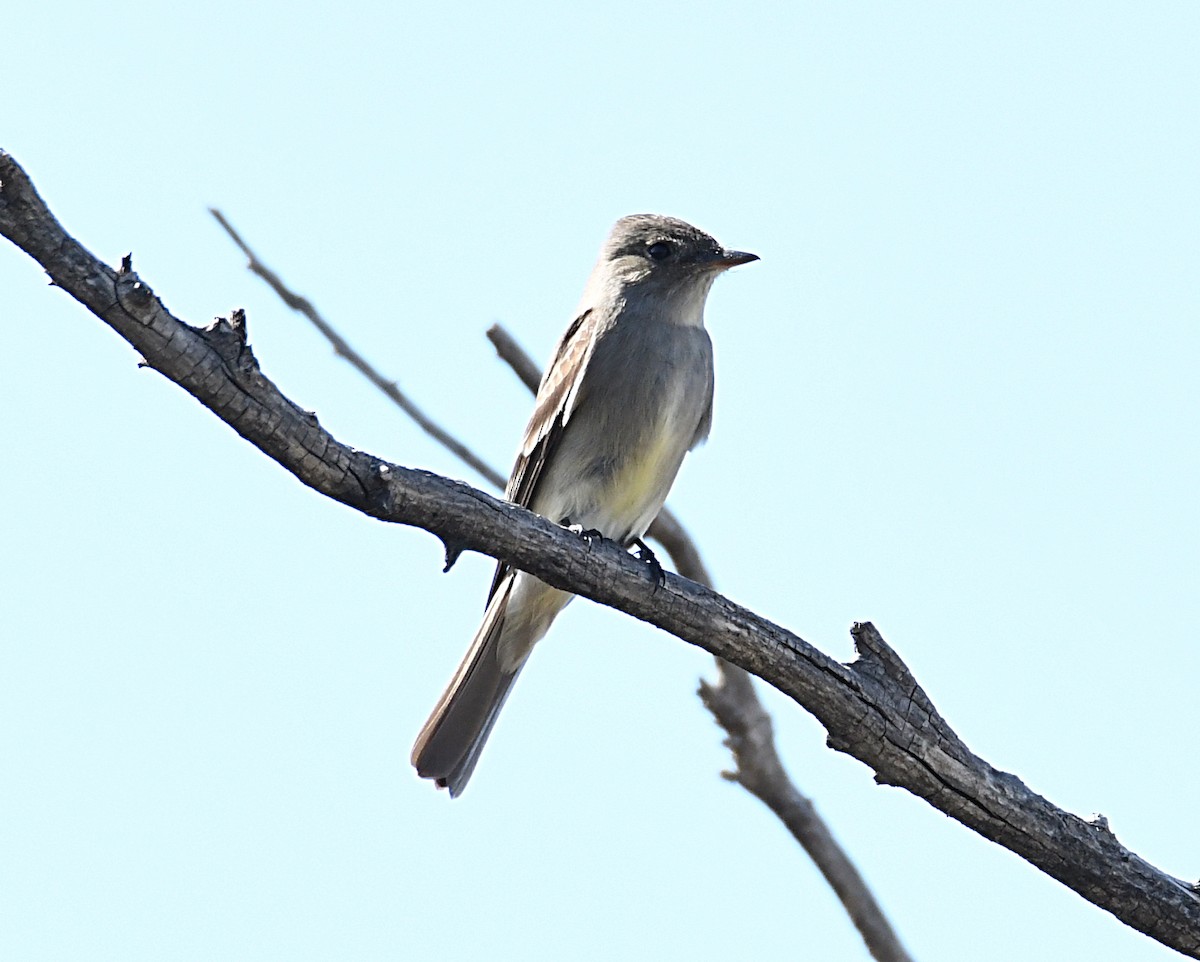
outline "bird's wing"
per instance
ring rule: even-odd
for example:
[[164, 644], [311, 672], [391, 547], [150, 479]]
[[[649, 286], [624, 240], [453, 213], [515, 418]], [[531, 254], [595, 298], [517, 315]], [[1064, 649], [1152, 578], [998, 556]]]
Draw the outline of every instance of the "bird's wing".
[[[553, 360], [547, 369], [537, 393], [534, 410], [527, 427], [505, 493], [505, 499], [524, 507], [530, 506], [545, 465], [553, 455], [564, 428], [581, 400], [580, 387], [594, 347], [597, 321], [593, 311], [587, 308], [574, 320], [560, 340]], [[509, 569], [502, 562], [498, 567], [488, 598], [492, 597]]]

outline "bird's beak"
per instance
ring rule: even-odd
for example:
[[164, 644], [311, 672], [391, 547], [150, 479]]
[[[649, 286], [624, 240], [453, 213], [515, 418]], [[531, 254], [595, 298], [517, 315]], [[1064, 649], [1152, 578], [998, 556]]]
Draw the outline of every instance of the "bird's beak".
[[713, 263], [712, 267], [719, 270], [725, 270], [737, 266], [749, 263], [760, 259], [758, 255], [747, 252], [732, 250], [723, 250]]

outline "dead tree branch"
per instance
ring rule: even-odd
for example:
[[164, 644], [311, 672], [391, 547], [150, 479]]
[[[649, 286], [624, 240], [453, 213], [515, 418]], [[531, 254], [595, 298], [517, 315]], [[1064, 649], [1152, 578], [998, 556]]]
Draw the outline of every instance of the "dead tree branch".
[[896, 653], [869, 623], [852, 628], [858, 658], [848, 665], [839, 664], [791, 632], [696, 583], [668, 573], [661, 587], [643, 564], [612, 543], [586, 542], [544, 518], [439, 475], [391, 464], [339, 442], [263, 375], [247, 344], [243, 312], [199, 330], [174, 318], [133, 270], [128, 256], [118, 272], [102, 263], [63, 230], [16, 161], [0, 151], [0, 232], [42, 265], [53, 280], [132, 344], [148, 365], [182, 387], [242, 436], [310, 487], [374, 518], [429, 530], [447, 545], [494, 556], [552, 585], [626, 612], [757, 675], [812, 713], [829, 732], [828, 744], [873, 768], [877, 783], [899, 786], [1024, 859], [1131, 926], [1186, 955], [1200, 958], [1200, 895], [1195, 888], [1159, 870], [1122, 846], [1102, 819], [1087, 821], [1063, 810], [972, 753], [942, 717]]
[[719, 678], [715, 685], [702, 681], [698, 694], [728, 735], [725, 743], [733, 755], [736, 770], [722, 774], [758, 798], [779, 818], [812, 859], [841, 902], [874, 958], [882, 962], [909, 962], [910, 957], [859, 871], [831, 832], [810, 799], [801, 793], [789, 778], [776, 751], [771, 717], [757, 696], [750, 675], [731, 663], [717, 659]]

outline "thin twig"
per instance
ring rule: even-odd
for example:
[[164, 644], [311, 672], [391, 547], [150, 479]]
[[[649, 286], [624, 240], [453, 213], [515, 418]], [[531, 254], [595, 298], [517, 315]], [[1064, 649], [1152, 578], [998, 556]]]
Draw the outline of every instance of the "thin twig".
[[359, 354], [320, 314], [308, 299], [294, 292], [269, 268], [252, 251], [220, 210], [210, 207], [210, 212], [248, 259], [248, 268], [267, 283], [287, 306], [305, 316], [331, 344], [335, 353], [347, 361], [415, 421], [420, 428], [494, 486], [503, 489], [505, 481], [501, 475], [464, 445], [434, 422], [400, 390], [396, 382], [385, 377]]
[[503, 326], [497, 323], [487, 330], [486, 335], [493, 345], [498, 355], [510, 368], [530, 391], [536, 394], [539, 387], [542, 375], [538, 367], [531, 357], [516, 341]]

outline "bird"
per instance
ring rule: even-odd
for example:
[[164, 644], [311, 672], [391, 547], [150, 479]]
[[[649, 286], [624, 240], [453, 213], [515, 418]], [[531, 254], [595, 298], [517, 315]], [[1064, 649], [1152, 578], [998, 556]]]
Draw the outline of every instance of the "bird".
[[[704, 322], [705, 301], [715, 278], [727, 269], [760, 259], [755, 254], [723, 248], [713, 237], [682, 220], [655, 214], [637, 214], [618, 219], [603, 245], [578, 307], [545, 372], [505, 492], [506, 499], [587, 536], [601, 535], [627, 548], [637, 545], [662, 507], [687, 452], [706, 440], [712, 423], [713, 350]], [[457, 797], [465, 789], [503, 705], [532, 650], [573, 596], [501, 562], [497, 565], [481, 623], [466, 654], [416, 740], [410, 759], [418, 774]]]

